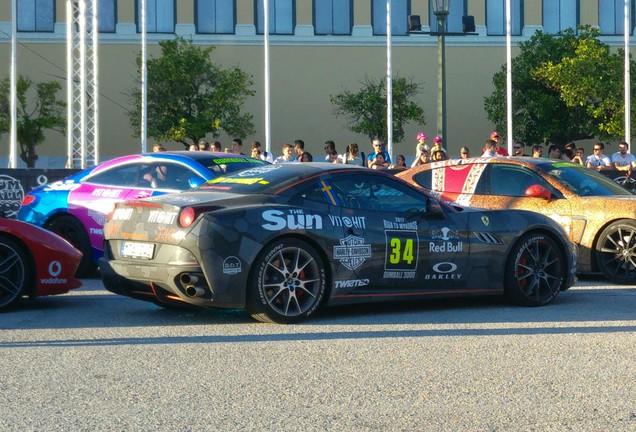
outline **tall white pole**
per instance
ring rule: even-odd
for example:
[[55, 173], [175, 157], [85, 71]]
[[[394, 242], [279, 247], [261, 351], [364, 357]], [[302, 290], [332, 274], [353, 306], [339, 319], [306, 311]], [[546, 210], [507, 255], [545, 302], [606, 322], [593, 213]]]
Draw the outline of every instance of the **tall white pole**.
[[506, 0], [506, 52], [507, 58], [506, 77], [507, 99], [507, 146], [508, 152], [511, 156], [513, 153], [513, 133], [512, 100], [512, 66], [511, 43], [511, 9], [510, 0]]
[[92, 51], [91, 55], [92, 69], [92, 84], [91, 94], [93, 99], [92, 106], [92, 115], [93, 139], [92, 148], [94, 160], [92, 161], [94, 165], [99, 164], [100, 157], [99, 156], [99, 83], [98, 44], [99, 39], [98, 16], [98, 0], [92, 0], [92, 30], [91, 34], [92, 38]]
[[74, 7], [73, 0], [67, 0], [66, 19], [67, 66], [67, 159], [66, 168], [75, 168], [74, 135], [73, 131], [74, 119], [74, 111], [73, 90], [74, 85], [73, 56], [73, 48], [74, 42], [73, 37], [74, 15]]
[[141, 58], [141, 114], [141, 152], [144, 153], [147, 151], [147, 30], [146, 26], [147, 22], [146, 4], [146, 0], [141, 0], [140, 6], [141, 8], [141, 43], [142, 47]]
[[625, 70], [624, 75], [624, 99], [625, 121], [625, 129], [624, 138], [631, 146], [631, 126], [630, 122], [631, 106], [631, 95], [630, 60], [630, 46], [629, 42], [630, 36], [630, 0], [625, 0], [624, 5], [624, 66]]
[[11, 50], [10, 85], [11, 120], [10, 133], [10, 147], [8, 168], [17, 168], [17, 101], [16, 97], [17, 85], [17, 68], [16, 64], [17, 56], [17, 0], [12, 0], [12, 25], [11, 29], [12, 33]]
[[265, 148], [268, 153], [272, 154], [271, 135], [270, 100], [270, 68], [269, 45], [269, 0], [263, 0], [264, 34], [264, 85], [265, 107]]
[[392, 118], [392, 56], [391, 45], [392, 41], [391, 39], [392, 35], [391, 18], [391, 0], [386, 0], [386, 11], [387, 55], [387, 71], [386, 82], [387, 104], [387, 150], [392, 163], [394, 162], [393, 153], [393, 141]]

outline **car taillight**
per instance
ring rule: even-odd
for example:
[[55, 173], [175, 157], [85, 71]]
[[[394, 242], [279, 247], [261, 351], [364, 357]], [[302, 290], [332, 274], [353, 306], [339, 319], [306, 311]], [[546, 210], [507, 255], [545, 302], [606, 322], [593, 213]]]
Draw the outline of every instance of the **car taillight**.
[[29, 205], [34, 202], [36, 198], [35, 197], [34, 195], [26, 195], [22, 201], [20, 205], [25, 206]]
[[186, 228], [190, 226], [194, 221], [196, 217], [195, 210], [191, 207], [187, 207], [183, 209], [182, 209], [179, 215], [179, 225], [184, 228]]
[[224, 207], [218, 206], [201, 206], [199, 207], [186, 207], [181, 210], [179, 216], [179, 225], [183, 228], [188, 228], [197, 218], [200, 214], [209, 212], [223, 208]]

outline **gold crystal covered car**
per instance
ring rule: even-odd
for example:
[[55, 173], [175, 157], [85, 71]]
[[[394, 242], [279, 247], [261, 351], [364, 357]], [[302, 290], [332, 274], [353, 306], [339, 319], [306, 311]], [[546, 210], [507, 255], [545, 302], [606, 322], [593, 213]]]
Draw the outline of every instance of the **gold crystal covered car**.
[[579, 247], [577, 268], [579, 273], [601, 273], [608, 279], [616, 283], [636, 284], [636, 196], [604, 176], [581, 165], [545, 158], [515, 157], [495, 157], [445, 161], [419, 166], [396, 175], [401, 178], [422, 187], [444, 201], [460, 205], [491, 209], [522, 209], [534, 211], [549, 216], [563, 226], [570, 237]]

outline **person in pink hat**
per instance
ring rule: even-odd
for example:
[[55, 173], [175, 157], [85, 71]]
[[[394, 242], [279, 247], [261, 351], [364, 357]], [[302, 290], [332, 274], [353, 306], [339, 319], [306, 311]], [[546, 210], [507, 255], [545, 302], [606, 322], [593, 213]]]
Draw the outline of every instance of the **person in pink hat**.
[[436, 136], [434, 139], [434, 143], [433, 147], [430, 151], [431, 155], [436, 151], [442, 151], [447, 157], [447, 152], [445, 148], [443, 146], [443, 138], [440, 136]]
[[416, 137], [417, 142], [416, 147], [416, 154], [415, 156], [414, 163], [418, 161], [421, 155], [424, 151], [428, 153], [429, 149], [429, 147], [426, 143], [426, 141], [428, 137], [425, 133], [421, 132], [419, 132]]

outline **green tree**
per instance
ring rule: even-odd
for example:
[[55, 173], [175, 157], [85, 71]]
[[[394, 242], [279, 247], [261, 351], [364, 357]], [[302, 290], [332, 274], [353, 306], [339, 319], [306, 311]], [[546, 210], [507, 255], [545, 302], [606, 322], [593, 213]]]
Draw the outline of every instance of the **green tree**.
[[[61, 84], [55, 81], [40, 82], [35, 84], [34, 92], [32, 89], [34, 82], [28, 78], [19, 74], [16, 85], [16, 109], [17, 141], [20, 147], [20, 158], [25, 162], [27, 167], [33, 168], [38, 157], [35, 147], [45, 141], [45, 130], [50, 129], [65, 134], [66, 129], [65, 102], [57, 99], [57, 93], [62, 89]], [[11, 115], [10, 94], [10, 78], [6, 77], [0, 84], [0, 134], [10, 132]]]
[[[609, 46], [601, 42], [595, 37], [579, 38], [575, 48], [574, 55], [565, 57], [558, 63], [550, 61], [541, 64], [534, 72], [537, 79], [553, 90], [558, 92], [561, 99], [569, 109], [584, 109], [594, 128], [590, 132], [602, 140], [620, 139], [624, 134], [624, 50], [612, 52]], [[630, 70], [634, 70], [636, 64], [630, 56]], [[634, 80], [630, 80], [631, 93], [635, 91]], [[591, 36], [598, 36], [598, 30], [589, 30]], [[636, 130], [632, 128], [632, 133]]]
[[[361, 82], [362, 86], [358, 92], [354, 93], [345, 89], [342, 93], [330, 96], [331, 103], [336, 106], [334, 110], [336, 116], [344, 116], [349, 119], [347, 127], [351, 132], [365, 134], [371, 140], [375, 137], [387, 138], [387, 118], [386, 111], [387, 103], [385, 79], [373, 80], [365, 75], [365, 80]], [[411, 100], [415, 96], [420, 93], [421, 85], [407, 79], [397, 77], [392, 80], [392, 106], [393, 138], [394, 142], [401, 142], [404, 138], [404, 125], [412, 121], [425, 125], [424, 109]]]
[[[147, 125], [148, 135], [159, 140], [171, 140], [182, 143], [186, 147], [191, 143], [195, 143], [210, 132], [216, 138], [221, 130], [230, 135], [242, 138], [255, 132], [251, 114], [241, 113], [241, 109], [248, 97], [254, 95], [250, 76], [237, 67], [224, 70], [212, 63], [211, 54], [215, 47], [202, 48], [194, 46], [191, 42], [179, 37], [175, 39], [160, 42], [161, 56], [147, 60]], [[139, 137], [141, 120], [141, 86], [139, 85], [130, 92], [134, 109], [128, 114], [131, 124]], [[137, 57], [138, 70], [141, 71], [141, 56]]]
[[[590, 27], [579, 28], [578, 35], [572, 28], [556, 34], [548, 34], [538, 31], [526, 42], [520, 43], [520, 53], [512, 59], [513, 134], [516, 139], [531, 143], [551, 142], [561, 144], [574, 140], [593, 138], [598, 130], [594, 118], [590, 116], [585, 106], [570, 106], [562, 99], [560, 91], [552, 87], [538, 74], [538, 70], [548, 64], [558, 65], [565, 59], [576, 57], [577, 46], [598, 36], [598, 32]], [[493, 82], [495, 89], [491, 95], [485, 98], [484, 105], [488, 118], [500, 129], [505, 129], [506, 123], [506, 64], [494, 75]], [[590, 76], [589, 79], [599, 79], [599, 76]]]

